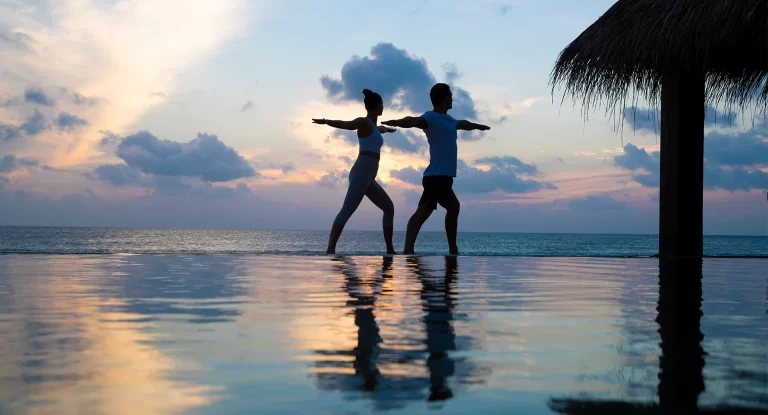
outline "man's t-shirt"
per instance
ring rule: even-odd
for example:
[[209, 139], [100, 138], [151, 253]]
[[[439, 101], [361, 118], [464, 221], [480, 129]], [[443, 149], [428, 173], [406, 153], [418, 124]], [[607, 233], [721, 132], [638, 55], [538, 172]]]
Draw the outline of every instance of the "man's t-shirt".
[[428, 140], [430, 156], [430, 163], [424, 172], [424, 176], [445, 176], [456, 177], [457, 163], [457, 128], [458, 121], [449, 115], [438, 113], [433, 111], [429, 111], [420, 116], [426, 120], [428, 124], [428, 128], [424, 130]]

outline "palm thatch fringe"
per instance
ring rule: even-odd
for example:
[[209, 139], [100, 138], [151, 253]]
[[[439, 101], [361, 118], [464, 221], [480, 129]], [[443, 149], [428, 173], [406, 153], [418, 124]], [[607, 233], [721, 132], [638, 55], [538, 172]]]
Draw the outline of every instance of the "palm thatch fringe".
[[594, 107], [604, 106], [610, 116], [624, 113], [623, 108], [635, 105], [640, 99], [657, 108], [660, 102], [662, 75], [670, 71], [705, 74], [706, 104], [714, 106], [723, 106], [726, 110], [745, 109], [751, 105], [767, 107], [768, 103], [768, 66], [766, 58], [768, 19], [768, 0], [620, 0], [561, 52], [551, 74], [550, 83], [553, 95], [557, 86], [564, 86], [563, 100], [569, 96], [576, 102], [581, 101], [585, 118]]

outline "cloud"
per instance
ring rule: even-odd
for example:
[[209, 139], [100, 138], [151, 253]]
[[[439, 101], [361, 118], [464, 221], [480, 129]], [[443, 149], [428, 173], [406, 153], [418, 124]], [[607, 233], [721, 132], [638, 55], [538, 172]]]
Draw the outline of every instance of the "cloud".
[[349, 144], [356, 145], [358, 144], [358, 139], [356, 130], [347, 130], [337, 129], [330, 133], [331, 138], [342, 140]]
[[86, 192], [70, 193], [61, 198], [53, 198], [31, 191], [22, 192], [0, 191], [0, 225], [81, 226], [104, 226], [158, 228], [208, 228], [315, 229], [320, 228], [318, 221], [318, 212], [314, 209], [301, 208], [292, 204], [267, 201], [256, 195], [245, 185], [235, 187], [199, 185], [177, 191], [154, 191], [141, 196], [129, 198], [118, 198]]
[[607, 196], [589, 196], [583, 199], [575, 199], [568, 202], [568, 206], [572, 209], [577, 210], [621, 210], [627, 208], [627, 202], [617, 200]]
[[660, 152], [654, 152], [650, 154], [644, 149], [639, 148], [631, 144], [627, 144], [624, 148], [624, 153], [614, 157], [614, 165], [623, 169], [631, 171], [644, 171], [647, 173], [640, 173], [632, 175], [632, 180], [640, 184], [645, 187], [659, 187], [660, 181], [659, 174], [660, 156]]
[[0, 33], [0, 47], [4, 45], [8, 45], [16, 49], [26, 51], [30, 50], [33, 42], [32, 38], [28, 35], [22, 32], [18, 31], [10, 34]]
[[[521, 178], [517, 174], [529, 174], [524, 172], [538, 172], [535, 166], [523, 163], [512, 156], [481, 159], [476, 162], [480, 164], [490, 164], [490, 170], [485, 170], [467, 165], [463, 160], [458, 160], [457, 177], [454, 183], [454, 189], [457, 193], [474, 194], [489, 193], [499, 191], [507, 193], [529, 193], [547, 189], [557, 189], [553, 184], [536, 180]], [[410, 166], [402, 169], [389, 171], [391, 176], [403, 182], [418, 185], [422, 183], [423, 172]]]
[[0, 176], [0, 186], [1, 188], [2, 184], [8, 184], [11, 182], [6, 177], [2, 176]]
[[25, 102], [37, 104], [47, 106], [53, 106], [55, 105], [54, 101], [49, 98], [41, 89], [35, 88], [30, 88], [25, 90], [24, 94], [24, 98]]
[[445, 75], [446, 83], [453, 84], [457, 80], [463, 76], [463, 74], [459, 72], [457, 66], [452, 63], [445, 63], [442, 67], [444, 71]]
[[35, 109], [33, 114], [19, 127], [19, 130], [25, 132], [27, 135], [34, 136], [39, 134], [47, 129], [44, 116], [39, 110]]
[[151, 97], [158, 98], [163, 98], [167, 97], [167, 94], [161, 91], [156, 91], [158, 92], [152, 92], [148, 95]]
[[[625, 120], [634, 131], [647, 131], [656, 134], [660, 134], [660, 114], [659, 110], [639, 108], [637, 107], [629, 107], [624, 110], [624, 116]], [[733, 127], [736, 117], [735, 112], [722, 112], [708, 105], [705, 108], [705, 115], [704, 126], [707, 127], [717, 126], [722, 127]]]
[[334, 172], [330, 172], [327, 174], [321, 177], [317, 184], [322, 187], [333, 188], [337, 185], [347, 180], [348, 180], [349, 172], [345, 170], [339, 170]]
[[645, 149], [639, 148], [631, 144], [627, 144], [624, 148], [624, 153], [614, 157], [614, 163], [615, 165], [624, 169], [634, 171], [643, 169], [650, 172], [658, 170], [660, 159], [660, 152], [653, 152], [652, 154], [648, 154]]
[[54, 122], [57, 127], [61, 130], [66, 131], [71, 131], [79, 127], [83, 126], [88, 125], [88, 121], [84, 119], [71, 114], [66, 112], [61, 112], [55, 120]]
[[139, 185], [138, 186], [143, 185], [141, 178], [140, 172], [124, 164], [106, 164], [98, 167], [91, 173], [87, 176], [93, 179], [105, 182], [115, 186]]
[[489, 164], [500, 169], [514, 172], [531, 176], [535, 176], [539, 174], [537, 167], [531, 164], [527, 164], [512, 156], [507, 156], [503, 157], [489, 157], [476, 160], [476, 164]]
[[390, 173], [391, 176], [403, 182], [418, 185], [422, 185], [423, 172], [415, 169], [413, 166], [408, 166], [408, 167], [396, 170], [391, 170]]
[[[16, 97], [8, 100], [1, 106], [8, 107], [17, 106], [25, 102], [40, 105], [52, 107], [56, 106], [56, 102], [53, 97], [39, 88], [27, 88], [22, 96]], [[57, 97], [67, 100], [78, 106], [85, 106], [92, 107], [104, 101], [104, 99], [96, 97], [89, 97], [63, 87], [57, 89]]]
[[252, 100], [248, 100], [241, 108], [241, 112], [244, 112], [254, 107]]
[[292, 171], [296, 168], [295, 167], [292, 163], [283, 163], [285, 164], [280, 164], [276, 166], [284, 173], [284, 174]]
[[[0, 89], [28, 97], [31, 103], [52, 105], [54, 101], [88, 107], [88, 114], [76, 113], [90, 122], [78, 133], [63, 137], [50, 134], [28, 144], [45, 153], [46, 161], [58, 165], [74, 165], [98, 154], [97, 143], [102, 137], [98, 130], [126, 131], [144, 115], [164, 101], [148, 96], [150, 91], [174, 92], [180, 84], [179, 75], [202, 62], [229, 40], [244, 34], [244, 28], [262, 7], [262, 3], [239, 0], [223, 0], [190, 7], [184, 0], [155, 1], [151, 0], [134, 0], [129, 2], [62, 0], [47, 3], [35, 13], [13, 13], [13, 7], [0, 2], [0, 27], [10, 27], [33, 37], [35, 54], [6, 49], [0, 51], [5, 59], [0, 59]], [[61, 85], [78, 92], [62, 97], [53, 94]], [[110, 102], [109, 106], [94, 105], [101, 101]], [[25, 93], [23, 85], [31, 86]]]
[[[0, 122], [0, 141], [11, 141], [22, 137], [22, 132], [28, 136], [36, 136], [48, 130], [49, 126], [46, 124], [45, 117], [40, 110], [34, 108], [34, 112], [18, 127]], [[77, 127], [88, 125], [87, 121], [81, 118], [65, 112], [63, 112], [54, 120], [54, 124], [58, 126], [60, 130], [70, 131]]]
[[0, 123], [0, 141], [12, 141], [21, 137], [22, 135], [18, 127], [10, 125]]
[[[421, 154], [429, 147], [426, 139], [423, 135], [410, 130], [400, 129], [393, 133], [383, 134], [384, 142], [384, 146], [388, 147], [396, 151], [409, 154]], [[330, 138], [342, 140], [351, 145], [358, 145], [359, 141], [356, 130], [339, 130], [332, 131]]]
[[138, 187], [152, 189], [155, 194], [193, 196], [201, 198], [213, 198], [232, 197], [240, 194], [253, 193], [248, 186], [242, 183], [233, 188], [226, 186], [215, 186], [210, 182], [176, 176], [168, 176], [145, 174], [125, 164], [105, 164], [84, 175], [93, 180], [97, 180], [115, 186]]
[[77, 92], [72, 91], [70, 94], [70, 98], [75, 105], [82, 106], [94, 106], [98, 104], [104, 100], [94, 97], [88, 97], [81, 94]]
[[25, 158], [18, 158], [13, 155], [6, 155], [0, 159], [0, 173], [10, 173], [24, 167], [33, 167], [38, 166], [39, 162], [37, 160]]
[[122, 137], [108, 130], [102, 130], [99, 132], [103, 134], [103, 136], [99, 141], [99, 147], [105, 150], [108, 150], [116, 147], [122, 141]]
[[389, 133], [384, 135], [384, 145], [401, 152], [406, 153], [410, 153], [421, 154], [429, 147], [425, 137], [408, 130], [397, 130], [395, 133]]
[[416, 205], [419, 201], [421, 197], [422, 193], [418, 191], [412, 190], [407, 190], [403, 192], [403, 196], [405, 201], [410, 204]]
[[[320, 81], [329, 99], [343, 101], [363, 101], [362, 89], [367, 88], [379, 93], [387, 104], [398, 110], [408, 110], [420, 114], [432, 108], [429, 96], [430, 89], [437, 82], [435, 77], [429, 70], [425, 60], [411, 55], [404, 49], [399, 49], [389, 43], [379, 43], [372, 48], [369, 56], [364, 57], [354, 56], [342, 66], [341, 79], [334, 79], [327, 75], [322, 76]], [[457, 118], [477, 118], [477, 112], [471, 96], [466, 90], [453, 87], [454, 107], [451, 114]], [[454, 66], [449, 66], [449, 77], [455, 80], [458, 74]]]
[[467, 166], [463, 161], [459, 160], [457, 175], [460, 179], [456, 184], [455, 188], [458, 192], [465, 193], [488, 193], [500, 190], [506, 193], [529, 193], [547, 189], [556, 189], [556, 186], [550, 183], [527, 179], [520, 178], [517, 174], [519, 167], [509, 164], [497, 164], [492, 166], [490, 170], [486, 171], [478, 169], [474, 167]]
[[730, 191], [734, 191], [738, 190], [749, 191], [753, 189], [768, 189], [768, 173], [758, 170], [749, 170], [742, 168], [724, 168], [705, 164], [704, 169], [704, 188], [709, 190], [720, 189], [724, 189]]
[[[715, 153], [720, 149], [715, 145], [711, 150], [707, 150], [705, 145], [704, 176], [704, 188], [708, 190], [723, 189], [728, 191], [760, 189], [768, 188], [768, 173], [755, 168], [749, 169], [744, 167], [754, 167], [743, 163], [751, 158], [747, 156], [742, 156], [737, 152], [722, 156]], [[623, 169], [631, 171], [643, 171], [632, 176], [632, 180], [645, 187], [656, 188], [660, 186], [660, 152], [647, 153], [645, 149], [640, 149], [631, 144], [626, 144], [624, 154], [614, 157], [614, 165]], [[746, 150], [754, 150], [752, 146], [739, 144], [734, 147]], [[731, 164], [725, 163], [727, 160], [735, 162]], [[764, 162], [763, 158], [760, 162]]]
[[196, 138], [187, 143], [182, 143], [159, 139], [147, 131], [141, 132], [125, 137], [118, 146], [116, 155], [123, 160], [130, 166], [142, 172], [156, 175], [197, 177], [204, 181], [221, 182], [256, 176], [257, 174], [247, 161], [232, 148], [227, 146], [214, 135], [198, 134]]
[[765, 165], [768, 164], [768, 140], [759, 134], [755, 130], [751, 130], [735, 136], [730, 136], [715, 132], [708, 134], [705, 139], [705, 156], [708, 162], [714, 165], [747, 166]]
[[[451, 89], [453, 94], [453, 103], [452, 108], [450, 111], [452, 116], [458, 119], [477, 119], [478, 117], [477, 111], [475, 107], [475, 104], [470, 94], [467, 90], [451, 85]], [[429, 107], [431, 110], [431, 105]]]

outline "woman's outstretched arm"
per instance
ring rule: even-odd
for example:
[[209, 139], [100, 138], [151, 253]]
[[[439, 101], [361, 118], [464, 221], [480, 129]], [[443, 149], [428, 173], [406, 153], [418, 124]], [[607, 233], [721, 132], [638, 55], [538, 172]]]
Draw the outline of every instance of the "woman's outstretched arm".
[[324, 125], [328, 125], [335, 128], [347, 130], [357, 130], [365, 127], [368, 123], [365, 117], [361, 117], [350, 121], [330, 120], [322, 119], [313, 119], [313, 123]]

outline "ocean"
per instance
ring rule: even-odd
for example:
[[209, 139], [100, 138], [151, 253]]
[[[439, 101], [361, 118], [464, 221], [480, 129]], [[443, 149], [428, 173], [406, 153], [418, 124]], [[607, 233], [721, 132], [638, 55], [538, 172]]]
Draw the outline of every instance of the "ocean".
[[[22, 253], [28, 254], [223, 254], [302, 255], [321, 255], [325, 253], [328, 231], [211, 230], [185, 229], [66, 228], [52, 227], [0, 227], [0, 254]], [[482, 233], [460, 232], [457, 237], [461, 256], [587, 257], [649, 257], [658, 254], [658, 235]], [[704, 255], [711, 257], [768, 257], [768, 236], [704, 236]], [[337, 253], [347, 255], [377, 255], [384, 252], [383, 236], [379, 231], [344, 231], [337, 247]], [[445, 255], [448, 250], [445, 234], [441, 232], [421, 232], [415, 249], [418, 255]], [[394, 232], [395, 249], [401, 250], [404, 242], [404, 232]]]

